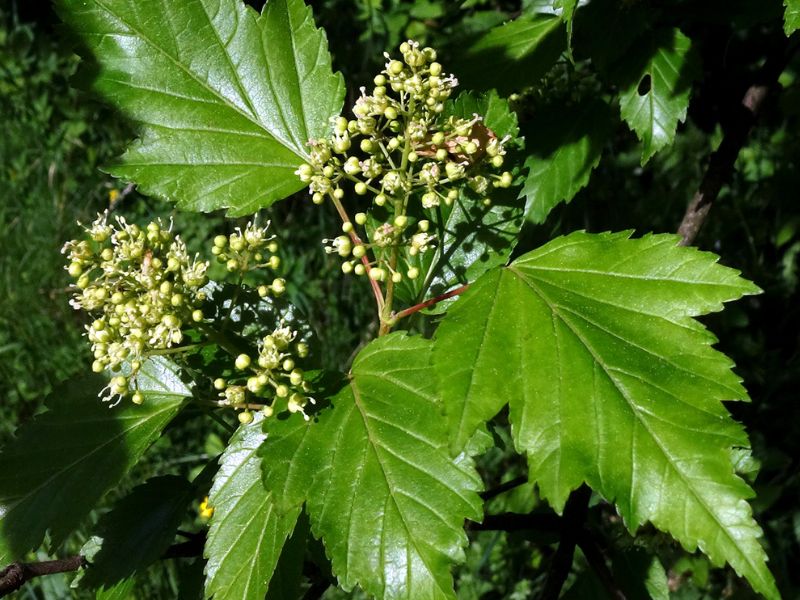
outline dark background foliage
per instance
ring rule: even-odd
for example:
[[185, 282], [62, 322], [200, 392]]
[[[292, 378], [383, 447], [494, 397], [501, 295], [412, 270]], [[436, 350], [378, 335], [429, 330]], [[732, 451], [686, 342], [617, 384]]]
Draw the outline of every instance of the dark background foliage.
[[[111, 111], [69, 86], [77, 61], [60, 36], [56, 19], [47, 2], [12, 2], [0, 12], [0, 242], [0, 443], [41, 408], [42, 399], [62, 380], [88, 367], [80, 319], [68, 306], [59, 246], [77, 232], [76, 220], [86, 221], [109, 206], [133, 218], [172, 217], [191, 248], [199, 250], [207, 239], [236, 226], [219, 215], [173, 214], [170, 206], [144, 198], [98, 169], [121, 150], [132, 133]], [[733, 358], [754, 402], [729, 406], [735, 417], [746, 425], [753, 442], [753, 457], [742, 468], [758, 494], [752, 505], [764, 531], [773, 570], [786, 599], [799, 595], [800, 526], [800, 410], [796, 395], [800, 385], [800, 135], [800, 62], [796, 55], [780, 75], [695, 245], [715, 252], [764, 289], [764, 295], [751, 297], [705, 320], [720, 339], [719, 348]], [[578, 229], [594, 231], [633, 229], [638, 233], [675, 231], [708, 165], [709, 156], [740, 118], [740, 100], [770, 56], [785, 50], [781, 0], [751, 0], [694, 2], [677, 0], [596, 0], [577, 11], [573, 41], [576, 50], [598, 44], [597, 36], [616, 34], [614, 52], [622, 55], [635, 37], [658, 25], [678, 27], [694, 41], [704, 69], [693, 85], [688, 120], [680, 126], [675, 142], [641, 167], [641, 146], [625, 124], [618, 120], [589, 184], [571, 203], [557, 207], [542, 226], [527, 226], [519, 254], [555, 236]], [[382, 52], [410, 36], [440, 49], [443, 64], [463, 64], [462, 50], [474, 36], [510, 18], [548, 8], [547, 1], [319, 0], [312, 2], [318, 22], [327, 30], [336, 68], [344, 72], [350, 100], [383, 62]], [[321, 363], [330, 368], [346, 365], [357, 346], [374, 334], [367, 287], [338, 276], [338, 264], [324, 255], [319, 241], [337, 228], [332, 215], [314, 209], [302, 194], [278, 204], [267, 213], [283, 240], [283, 263], [293, 302], [306, 316], [324, 348]], [[457, 574], [461, 598], [528, 598], [540, 590], [557, 535], [521, 527], [512, 520], [508, 531], [474, 531], [466, 565]], [[701, 555], [688, 555], [664, 536], [647, 529], [634, 541], [609, 507], [598, 502], [589, 513], [608, 554], [636, 557], [637, 547], [656, 552], [669, 574], [671, 596], [682, 599], [752, 597], [747, 587], [727, 569], [713, 569]], [[577, 104], [584, 98], [613, 96], [617, 89], [597, 76], [598, 55], [592, 63], [578, 53], [573, 64], [563, 58], [543, 79], [528, 81], [514, 98], [529, 148], [548, 143], [532, 125], [540, 111]], [[140, 481], [143, 474], [187, 474], [221, 450], [226, 430], [200, 431], [191, 423], [175, 424], [176, 434], [162, 440], [129, 480]], [[176, 597], [183, 578], [196, 576], [189, 562], [162, 561], [142, 576], [136, 597]], [[489, 488], [524, 474], [524, 464], [513, 452], [502, 418], [494, 427], [498, 446], [482, 460]], [[532, 486], [523, 485], [490, 501], [489, 514], [541, 512]], [[69, 588], [66, 575], [38, 580], [21, 597], [62, 598], [83, 593]], [[580, 558], [568, 597], [587, 598], [603, 593]], [[57, 554], [77, 551], [87, 536], [78, 531]], [[625, 31], [614, 30], [613, 15], [636, 16]], [[359, 597], [330, 589], [326, 598]], [[489, 69], [503, 57], [484, 56]]]

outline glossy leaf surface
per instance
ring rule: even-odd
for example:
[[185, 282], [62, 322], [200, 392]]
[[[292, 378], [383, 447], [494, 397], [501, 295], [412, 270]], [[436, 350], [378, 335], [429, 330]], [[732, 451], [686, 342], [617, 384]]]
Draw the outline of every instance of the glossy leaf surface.
[[266, 485], [278, 496], [283, 496], [289, 507], [305, 497], [313, 534], [321, 537], [340, 584], [347, 590], [357, 585], [378, 598], [454, 598], [451, 565], [463, 559], [463, 547], [467, 541], [463, 528], [465, 519], [481, 519], [480, 480], [468, 460], [452, 460], [446, 449], [446, 433], [430, 364], [430, 342], [401, 332], [377, 339], [363, 349], [353, 363], [349, 384], [331, 399], [331, 405], [308, 423], [295, 414], [269, 434], [263, 450]]
[[294, 173], [307, 156], [307, 141], [327, 134], [331, 117], [339, 114], [345, 89], [341, 77], [333, 74], [325, 34], [316, 28], [310, 11], [301, 0], [269, 0], [261, 16], [239, 0], [196, 0], [166, 3], [159, 0], [60, 0], [60, 14], [99, 64], [92, 88], [139, 125], [140, 137], [110, 170], [112, 174], [136, 182], [143, 193], [178, 202], [179, 208], [206, 211], [228, 207], [230, 214], [249, 214], [304, 187]]
[[631, 240], [628, 233], [594, 235], [580, 232], [555, 240], [515, 261], [511, 266], [487, 273], [453, 306], [437, 332], [434, 359], [444, 397], [454, 454], [460, 452], [476, 428], [509, 403], [513, 436], [518, 450], [527, 453], [531, 480], [536, 481], [542, 495], [558, 510], [562, 510], [570, 492], [585, 482], [615, 504], [631, 531], [647, 521], [675, 536], [687, 549], [699, 548], [717, 562], [727, 561], [766, 597], [778, 597], [758, 539], [761, 532], [746, 501], [753, 493], [734, 473], [729, 448], [749, 445], [742, 427], [732, 420], [721, 401], [748, 398], [728, 358], [711, 347], [716, 338], [692, 317], [722, 309], [722, 303], [759, 290], [731, 269], [716, 264], [717, 256], [678, 246], [676, 235], [653, 235]]
[[206, 568], [206, 595], [218, 599], [264, 598], [284, 544], [294, 528], [299, 512], [299, 507], [285, 513], [278, 511], [271, 492], [266, 490], [261, 479], [261, 461], [256, 452], [266, 437], [262, 430], [262, 419], [259, 415], [251, 424], [239, 427], [221, 458], [219, 469], [208, 499], [214, 509], [204, 553], [208, 560]]

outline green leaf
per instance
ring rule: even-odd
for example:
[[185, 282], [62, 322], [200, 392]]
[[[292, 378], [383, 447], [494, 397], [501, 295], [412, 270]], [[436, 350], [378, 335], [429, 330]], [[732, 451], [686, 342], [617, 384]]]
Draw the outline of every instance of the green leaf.
[[566, 23], [567, 29], [567, 43], [568, 51], [571, 55], [572, 40], [573, 34], [573, 21], [575, 12], [578, 6], [578, 0], [553, 0], [553, 8], [561, 11], [561, 18]]
[[204, 554], [208, 560], [206, 568], [206, 597], [214, 596], [215, 600], [253, 598], [264, 598], [284, 544], [294, 528], [300, 508], [280, 513], [271, 493], [264, 488], [261, 479], [261, 460], [256, 453], [266, 436], [262, 431], [262, 419], [259, 415], [251, 424], [239, 428], [232, 438], [223, 456], [209, 496], [209, 502], [214, 508]]
[[569, 202], [588, 182], [592, 171], [599, 163], [603, 148], [613, 132], [614, 123], [609, 106], [601, 100], [587, 100], [571, 108], [554, 107], [538, 112], [528, 127], [533, 135], [527, 135], [529, 156], [525, 162], [528, 172], [521, 194], [526, 200], [525, 217], [535, 223], [543, 223], [550, 212], [561, 201]]
[[96, 528], [102, 540], [98, 551], [92, 556], [87, 558], [91, 564], [81, 582], [89, 587], [114, 585], [143, 570], [158, 559], [170, 545], [194, 495], [194, 488], [186, 479], [173, 475], [152, 478], [135, 488], [118, 502], [111, 511], [102, 517]]
[[536, 83], [550, 69], [566, 47], [564, 24], [556, 15], [532, 15], [525, 15], [498, 27], [493, 28], [476, 40], [465, 49], [459, 49], [453, 71], [465, 88], [483, 90], [495, 88], [500, 93], [505, 95]]
[[145, 362], [138, 381], [146, 402], [140, 406], [125, 401], [112, 408], [97, 398], [96, 391], [106, 382], [99, 376], [86, 377], [67, 383], [62, 393], [54, 394], [48, 402], [48, 410], [20, 429], [16, 438], [5, 447], [0, 455], [0, 564], [12, 562], [40, 544], [48, 527], [55, 545], [59, 544], [89, 512], [100, 498], [126, 474], [176, 414], [190, 391], [179, 379], [174, 364], [158, 357]]
[[665, 29], [642, 37], [630, 52], [628, 63], [622, 71], [620, 98], [621, 115], [643, 143], [642, 164], [646, 163], [655, 153], [673, 142], [678, 123], [685, 120], [691, 92], [691, 84], [697, 73], [697, 57], [691, 50], [691, 40], [676, 29]]
[[121, 581], [109, 588], [102, 588], [98, 590], [95, 595], [95, 600], [128, 600], [134, 596], [135, 582], [136, 581], [132, 578]]
[[[400, 332], [374, 340], [359, 353], [353, 364], [349, 384], [331, 399], [332, 407], [320, 411], [317, 422], [293, 426], [294, 433], [285, 433], [277, 445], [270, 446], [273, 424], [268, 425], [270, 433], [262, 456], [273, 456], [273, 464], [293, 456], [291, 464], [277, 467], [285, 475], [293, 501], [299, 498], [301, 487], [291, 482], [304, 481], [313, 472], [313, 485], [305, 487], [309, 517], [315, 536], [322, 538], [340, 584], [347, 590], [357, 584], [377, 598], [454, 598], [451, 565], [463, 559], [463, 548], [467, 541], [463, 528], [464, 519], [481, 519], [480, 480], [468, 460], [451, 460], [446, 450], [446, 435], [430, 362], [430, 341]], [[265, 473], [268, 485], [281, 483], [275, 472]], [[303, 422], [298, 414], [286, 421]], [[312, 451], [297, 451], [304, 446]]]
[[800, 28], [800, 0], [784, 0], [785, 11], [784, 24], [784, 30], [787, 36], [789, 36]]
[[717, 256], [677, 245], [677, 235], [651, 235], [631, 240], [628, 233], [594, 235], [580, 232], [555, 240], [515, 261], [511, 266], [487, 273], [452, 307], [436, 334], [434, 363], [441, 382], [454, 454], [466, 444], [472, 432], [508, 402], [516, 449], [527, 453], [531, 480], [537, 482], [541, 494], [560, 512], [571, 490], [586, 482], [616, 506], [632, 532], [646, 521], [671, 534], [690, 550], [699, 548], [717, 563], [727, 561], [759, 591], [770, 598], [779, 597], [758, 538], [761, 532], [745, 499], [753, 492], [732, 470], [730, 447], [749, 445], [742, 427], [732, 420], [721, 401], [748, 398], [728, 358], [710, 347], [717, 339], [692, 317], [721, 309], [723, 303], [760, 290], [736, 271], [716, 264]]
[[301, 0], [269, 0], [261, 16], [238, 0], [202, 0], [164, 3], [160, 0], [59, 0], [61, 16], [100, 65], [92, 88], [140, 126], [140, 137], [110, 170], [113, 175], [136, 182], [143, 193], [176, 201], [180, 208], [207, 211], [226, 207], [234, 215], [251, 213], [304, 187], [293, 173], [307, 158], [307, 141], [327, 134], [331, 117], [339, 114], [344, 94], [342, 77], [332, 73], [325, 34], [316, 28], [310, 11]]

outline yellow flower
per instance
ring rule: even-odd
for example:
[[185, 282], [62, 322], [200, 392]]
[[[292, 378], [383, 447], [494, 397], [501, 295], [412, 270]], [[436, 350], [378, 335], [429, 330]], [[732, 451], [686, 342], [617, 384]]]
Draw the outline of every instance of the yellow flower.
[[199, 512], [199, 516], [203, 519], [209, 519], [213, 515], [214, 511], [213, 507], [209, 505], [209, 500], [207, 495], [200, 504], [198, 512]]

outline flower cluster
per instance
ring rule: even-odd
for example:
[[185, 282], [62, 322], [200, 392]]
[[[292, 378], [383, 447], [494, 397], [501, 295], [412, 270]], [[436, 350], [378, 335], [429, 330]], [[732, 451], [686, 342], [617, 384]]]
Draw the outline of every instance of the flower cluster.
[[[228, 236], [219, 235], [214, 238], [212, 252], [220, 263], [224, 263], [228, 272], [243, 274], [249, 270], [260, 268], [269, 268], [275, 271], [280, 267], [280, 259], [277, 255], [278, 244], [274, 236], [268, 235], [269, 223], [261, 228], [252, 222], [247, 224], [243, 232], [239, 227]], [[262, 298], [268, 295], [279, 296], [285, 291], [285, 281], [281, 278], [275, 278], [271, 285], [262, 285], [257, 289]]]
[[303, 370], [296, 366], [296, 358], [305, 358], [308, 354], [308, 346], [302, 342], [295, 342], [298, 333], [281, 324], [270, 334], [259, 340], [257, 355], [254, 360], [249, 354], [243, 353], [238, 355], [235, 360], [235, 369], [244, 374], [228, 381], [220, 377], [214, 381], [214, 386], [220, 393], [220, 405], [243, 409], [239, 416], [241, 423], [248, 423], [253, 419], [250, 408], [261, 407], [266, 416], [272, 416], [276, 399], [285, 399], [289, 412], [301, 412], [305, 416], [304, 407], [315, 400], [307, 396], [311, 386], [305, 381]]
[[[415, 268], [400, 273], [395, 250], [404, 249], [411, 255], [424, 252], [436, 241], [428, 231], [429, 220], [418, 220], [416, 229], [410, 229], [409, 211], [431, 211], [443, 204], [449, 206], [458, 198], [461, 188], [468, 186], [488, 203], [486, 196], [492, 187], [510, 187], [513, 178], [509, 172], [500, 172], [506, 152], [505, 143], [483, 124], [480, 115], [464, 118], [448, 115], [445, 104], [457, 82], [453, 76], [444, 73], [432, 48], [421, 48], [417, 42], [409, 41], [400, 45], [403, 61], [387, 58], [385, 69], [375, 77], [372, 93], [368, 96], [364, 88], [353, 109], [354, 119], [336, 118], [331, 138], [310, 141], [310, 162], [301, 166], [296, 173], [309, 187], [314, 203], [322, 203], [327, 197], [333, 201], [343, 218], [345, 235], [326, 241], [329, 250], [346, 259], [342, 271], [369, 275], [372, 279], [397, 281], [418, 276]], [[346, 194], [345, 188], [362, 197], [369, 197], [371, 206], [387, 208], [391, 214], [389, 221], [370, 223], [363, 211], [355, 216], [355, 225], [347, 216], [340, 203]], [[355, 231], [356, 225], [366, 225], [369, 243], [363, 243]], [[373, 250], [375, 261], [364, 259], [367, 249]]]
[[107, 388], [108, 397], [132, 395], [133, 402], [141, 403], [143, 398], [136, 388], [136, 377], [143, 359], [149, 351], [164, 349], [183, 341], [182, 327], [187, 323], [203, 321], [204, 316], [200, 306], [205, 297], [201, 289], [207, 282], [206, 271], [209, 263], [189, 257], [185, 244], [159, 221], [150, 222], [144, 229], [117, 216], [115, 224], [109, 223], [105, 213], [86, 229], [89, 239], [69, 241], [61, 251], [69, 256], [68, 272], [75, 279], [77, 291], [70, 303], [74, 308], [86, 310], [96, 318], [86, 328], [95, 358], [92, 368], [96, 373], [108, 369], [118, 371], [121, 364], [126, 361], [130, 364], [130, 374], [114, 376]]

